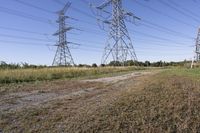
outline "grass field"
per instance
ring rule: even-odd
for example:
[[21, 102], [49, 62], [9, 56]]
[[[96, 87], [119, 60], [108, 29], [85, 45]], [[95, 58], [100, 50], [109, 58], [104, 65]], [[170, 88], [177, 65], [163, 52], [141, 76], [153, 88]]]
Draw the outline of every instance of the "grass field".
[[146, 68], [134, 67], [109, 67], [89, 68], [82, 68], [70, 67], [68, 68], [52, 68], [32, 69], [18, 69], [10, 70], [12, 69], [4, 70], [0, 70], [0, 83], [16, 83], [25, 82], [42, 81], [49, 80], [66, 79], [85, 78], [92, 78], [104, 76], [110, 76], [122, 73], [124, 73], [139, 70], [143, 70]]
[[170, 71], [166, 71], [162, 74], [165, 75], [172, 75], [179, 76], [188, 77], [192, 79], [197, 78], [195, 79], [200, 79], [200, 68], [191, 69], [181, 68], [172, 68], [174, 69], [170, 69]]
[[[126, 92], [122, 94], [119, 98], [110, 105], [97, 112], [92, 115], [84, 116], [80, 121], [76, 130], [81, 129], [78, 131], [103, 132], [109, 131], [116, 132], [142, 132], [163, 133], [165, 132], [170, 133], [175, 132], [184, 133], [195, 133], [200, 132], [200, 79], [200, 69], [195, 69], [191, 70], [185, 69], [171, 69], [158, 74], [150, 79], [146, 80], [144, 85], [137, 86], [136, 90], [131, 88]], [[81, 125], [86, 122], [85, 126]]]
[[[196, 133], [200, 131], [200, 74], [200, 69], [170, 68], [172, 69], [156, 70], [146, 70], [149, 73], [137, 72], [133, 77], [113, 82], [79, 82], [79, 80], [75, 81], [54, 81], [48, 82], [44, 85], [34, 86], [23, 86], [24, 88], [28, 88], [26, 92], [23, 88], [20, 92], [20, 96], [15, 93], [11, 94], [2, 94], [4, 101], [0, 103], [11, 105], [25, 106], [27, 107], [20, 107], [14, 111], [9, 109], [1, 111], [0, 116], [0, 130], [7, 132], [68, 132], [66, 133], [83, 132], [112, 132], [116, 133], [121, 132], [132, 132], [136, 133], [140, 132], [163, 133], [170, 133], [174, 132], [183, 133]], [[29, 101], [26, 106], [24, 100], [22, 105], [14, 102], [20, 101], [20, 99], [30, 99], [30, 96], [27, 98], [27, 93], [30, 95], [32, 89], [34, 93], [34, 98], [39, 96], [52, 95], [52, 91], [62, 95], [57, 95], [55, 100], [46, 101], [40, 104], [35, 104], [31, 105], [33, 101]], [[5, 100], [9, 95], [13, 96]], [[35, 93], [34, 90], [41, 90]], [[81, 88], [89, 88], [87, 89], [79, 89]], [[26, 98], [25, 96], [21, 94], [26, 94]], [[17, 85], [16, 88], [20, 88]], [[66, 95], [61, 94], [66, 93]]]

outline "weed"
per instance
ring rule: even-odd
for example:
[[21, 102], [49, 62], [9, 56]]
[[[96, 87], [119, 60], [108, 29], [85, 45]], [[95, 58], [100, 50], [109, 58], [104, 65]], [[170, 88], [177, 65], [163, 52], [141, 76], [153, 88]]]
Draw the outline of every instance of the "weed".
[[124, 72], [128, 72], [138, 70], [144, 70], [144, 68], [128, 67], [112, 67], [94, 68], [75, 68], [71, 67], [73, 68], [52, 68], [34, 69], [25, 69], [7, 70], [0, 70], [0, 83], [5, 84], [14, 83], [18, 83], [27, 82], [51, 80], [64, 79], [69, 79], [87, 77], [96, 77], [107, 74], [119, 73]]

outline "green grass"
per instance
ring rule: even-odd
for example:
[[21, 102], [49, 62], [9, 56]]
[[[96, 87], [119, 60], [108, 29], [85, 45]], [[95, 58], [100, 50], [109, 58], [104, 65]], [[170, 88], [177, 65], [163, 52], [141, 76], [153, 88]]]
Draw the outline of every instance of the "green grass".
[[84, 78], [92, 78], [104, 76], [106, 75], [111, 76], [114, 74], [121, 73], [123, 73], [138, 70], [144, 70], [144, 68], [130, 67], [112, 67], [92, 68], [77, 68], [71, 67], [73, 68], [53, 68], [33, 69], [23, 69], [9, 70], [11, 69], [5, 70], [0, 70], [0, 83], [6, 83], [4, 84], [13, 83], [29, 82], [38, 81], [52, 80], [61, 79], [65, 79]]
[[179, 76], [183, 76], [197, 79], [200, 79], [200, 68], [191, 69], [187, 68], [183, 68], [179, 67], [181, 68], [177, 67], [179, 68], [173, 68], [163, 72], [162, 75], [166, 76], [164, 75], [166, 75], [170, 76], [169, 75]]

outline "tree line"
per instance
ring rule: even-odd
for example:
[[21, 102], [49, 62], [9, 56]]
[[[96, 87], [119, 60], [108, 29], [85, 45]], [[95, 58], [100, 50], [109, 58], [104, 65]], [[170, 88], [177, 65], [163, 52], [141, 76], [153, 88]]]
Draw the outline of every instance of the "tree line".
[[150, 67], [160, 67], [175, 66], [185, 66], [185, 65], [190, 63], [192, 61], [185, 61], [187, 60], [176, 62], [170, 61], [172, 62], [161, 61], [153, 62], [147, 61], [141, 62], [143, 61], [137, 61], [129, 60], [124, 62], [113, 61], [108, 64], [110, 66], [135, 66]]
[[[133, 66], [150, 67], [159, 67], [176, 66], [185, 66], [186, 64], [190, 64], [191, 61], [188, 61], [184, 60], [186, 61], [174, 62], [169, 62], [161, 61], [153, 62], [147, 61], [141, 62], [143, 61], [139, 61], [128, 60], [128, 61], [123, 62], [113, 61], [109, 62], [111, 63], [106, 64], [102, 64], [98, 66], [96, 63], [91, 64], [93, 65], [83, 64], [79, 64], [74, 66], [77, 67], [98, 67], [115, 66]], [[44, 68], [51, 67], [53, 66], [41, 65], [36, 65], [25, 63], [7, 63], [3, 61], [0, 61], [0, 69], [11, 69], [28, 68]], [[67, 66], [70, 67], [72, 66]]]

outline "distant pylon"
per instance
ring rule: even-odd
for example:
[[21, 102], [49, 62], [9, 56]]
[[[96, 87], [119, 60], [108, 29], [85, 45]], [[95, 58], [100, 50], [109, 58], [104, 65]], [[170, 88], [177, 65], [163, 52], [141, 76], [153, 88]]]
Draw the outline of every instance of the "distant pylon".
[[[133, 15], [133, 13], [125, 11], [122, 6], [122, 0], [107, 0], [106, 2], [101, 5], [97, 7], [94, 8], [96, 8], [98, 13], [96, 13], [96, 15], [101, 17], [102, 18], [97, 20], [104, 23], [104, 24], [108, 24], [110, 29], [108, 38], [104, 51], [101, 63], [103, 64], [107, 64], [109, 60], [110, 61], [113, 61], [117, 63], [123, 63], [128, 60], [132, 60], [136, 62], [137, 58], [133, 45], [126, 26], [125, 21], [134, 22], [134, 19], [141, 19]], [[109, 19], [103, 20], [107, 17], [101, 15], [104, 13], [106, 14], [110, 14], [111, 18], [112, 17], [110, 21]], [[104, 8], [109, 7], [107, 6], [111, 5], [112, 9], [111, 13]], [[102, 13], [99, 13], [99, 11], [102, 12]]]
[[65, 21], [67, 19], [71, 17], [65, 16], [66, 11], [68, 10], [71, 5], [71, 4], [72, 3], [68, 2], [61, 11], [58, 12], [59, 18], [57, 22], [58, 24], [59, 22], [59, 30], [53, 35], [58, 36], [59, 36], [59, 38], [58, 42], [56, 46], [57, 46], [57, 50], [54, 58], [53, 63], [52, 65], [55, 66], [67, 66], [74, 65], [74, 63], [68, 44], [71, 43], [67, 41], [66, 33], [70, 30], [74, 28], [70, 27], [67, 27]]
[[196, 61], [199, 62], [200, 60], [200, 29], [199, 27], [196, 41], [196, 51], [195, 49], [196, 55]]

